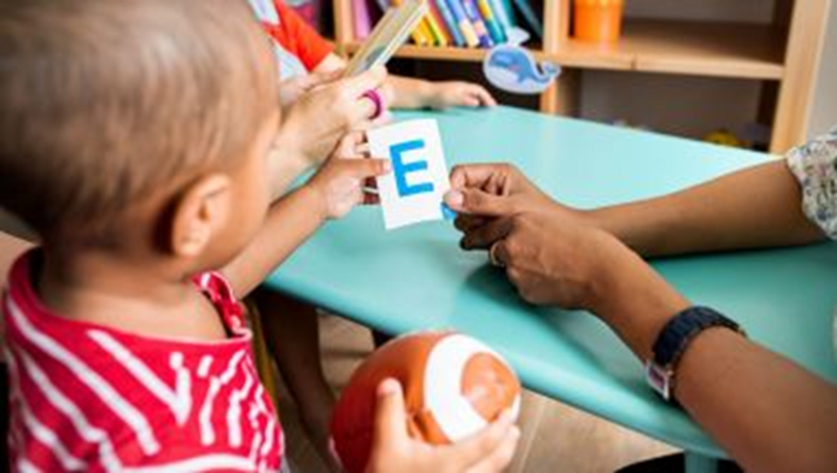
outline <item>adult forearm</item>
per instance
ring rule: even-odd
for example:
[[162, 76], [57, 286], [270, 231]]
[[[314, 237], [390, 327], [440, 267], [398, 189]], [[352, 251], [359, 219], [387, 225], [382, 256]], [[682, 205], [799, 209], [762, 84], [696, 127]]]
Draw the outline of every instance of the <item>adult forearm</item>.
[[264, 224], [257, 236], [243, 252], [222, 271], [232, 284], [237, 297], [244, 297], [257, 286], [278, 266], [283, 262], [325, 222], [325, 212], [321, 209], [322, 203], [316, 193], [306, 186], [301, 187], [290, 193], [272, 206]]
[[[689, 345], [677, 367], [674, 394], [683, 407], [737, 461], [750, 471], [837, 471], [837, 451], [833, 448], [837, 439], [837, 388], [789, 360], [729, 330], [717, 328], [704, 331]], [[643, 362], [651, 356], [653, 344], [664, 324], [689, 303], [642, 261], [625, 252], [609, 259], [614, 263], [613, 277], [604, 276], [592, 308], [626, 343]]]
[[784, 471], [830, 472], [837, 471], [837, 393], [835, 387], [791, 361], [728, 330], [712, 329], [697, 337], [686, 352], [678, 367], [675, 395], [688, 412], [748, 471]]
[[589, 215], [594, 224], [610, 232], [644, 256], [654, 256], [748, 248], [786, 246], [810, 243], [824, 239], [822, 232], [806, 218], [802, 211], [799, 185], [783, 161], [778, 160], [730, 174], [682, 191], [656, 198], [592, 211]]

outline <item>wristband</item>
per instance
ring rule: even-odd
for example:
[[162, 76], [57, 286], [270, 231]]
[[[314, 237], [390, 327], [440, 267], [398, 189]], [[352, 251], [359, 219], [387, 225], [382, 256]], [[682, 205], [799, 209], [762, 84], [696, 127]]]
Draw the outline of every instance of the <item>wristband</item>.
[[646, 362], [646, 379], [649, 385], [667, 401], [672, 401], [672, 393], [675, 385], [677, 364], [692, 341], [705, 330], [716, 327], [726, 328], [747, 336], [738, 324], [712, 309], [707, 307], [695, 306], [686, 309], [672, 317], [664, 326], [654, 344], [652, 358]]

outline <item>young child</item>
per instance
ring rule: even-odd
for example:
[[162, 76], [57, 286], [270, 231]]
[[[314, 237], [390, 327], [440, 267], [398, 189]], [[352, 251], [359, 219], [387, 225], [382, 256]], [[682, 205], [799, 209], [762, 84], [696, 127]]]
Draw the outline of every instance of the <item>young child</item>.
[[[312, 307], [268, 290], [259, 290], [257, 299], [268, 341], [278, 365], [299, 408], [303, 424], [323, 457], [329, 462], [328, 435], [328, 424], [334, 399], [323, 373], [320, 360], [316, 310]], [[279, 65], [280, 87], [284, 102], [292, 101], [323, 80], [327, 80], [346, 65], [345, 61], [333, 53], [333, 47], [291, 9], [279, 0], [248, 0], [273, 42], [274, 57]], [[390, 76], [381, 91], [391, 108], [428, 108], [441, 109], [458, 106], [475, 107], [496, 105], [494, 98], [480, 85], [460, 81], [436, 82], [403, 77]]]
[[[341, 147], [308, 183], [270, 205], [276, 173], [284, 173], [286, 148], [276, 137], [280, 119], [274, 69], [265, 40], [245, 3], [234, 0], [144, 0], [140, 2], [88, 0], [21, 0], [0, 5], [0, 190], [0, 206], [19, 217], [40, 236], [41, 245], [20, 257], [12, 268], [2, 305], [6, 336], [5, 358], [10, 374], [10, 459], [14, 471], [276, 471], [282, 468], [283, 437], [274, 409], [253, 366], [250, 337], [234, 294], [245, 294], [327, 219], [341, 216], [362, 200], [361, 180], [388, 172], [386, 161], [342, 158]], [[382, 385], [372, 471], [385, 472], [395, 465], [414, 465], [401, 471], [436, 471], [445, 465], [464, 470], [496, 471], [509, 463], [518, 433], [506, 417], [468, 442], [437, 449], [408, 439], [399, 387], [391, 381]], [[343, 88], [357, 97], [377, 84], [372, 74], [345, 82]]]

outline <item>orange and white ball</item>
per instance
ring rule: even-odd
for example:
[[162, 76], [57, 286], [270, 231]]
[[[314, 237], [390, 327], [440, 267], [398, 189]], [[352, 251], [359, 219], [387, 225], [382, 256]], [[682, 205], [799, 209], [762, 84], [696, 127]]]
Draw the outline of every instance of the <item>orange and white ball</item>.
[[387, 343], [369, 357], [356, 371], [342, 394], [333, 414], [331, 429], [334, 450], [348, 473], [363, 472], [369, 457], [372, 441], [377, 386], [386, 378], [397, 379], [403, 388], [409, 422], [408, 431], [412, 437], [434, 444], [445, 444], [455, 442], [471, 435], [485, 427], [505, 410], [510, 408], [516, 419], [519, 410], [521, 389], [519, 379], [502, 357], [486, 345], [468, 336], [453, 332], [425, 332], [403, 336]]

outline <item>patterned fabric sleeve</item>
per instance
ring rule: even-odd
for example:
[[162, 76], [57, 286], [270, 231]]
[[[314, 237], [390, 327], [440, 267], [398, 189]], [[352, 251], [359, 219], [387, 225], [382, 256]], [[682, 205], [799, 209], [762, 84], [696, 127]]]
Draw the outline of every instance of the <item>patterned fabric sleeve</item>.
[[821, 228], [829, 238], [837, 240], [837, 126], [827, 134], [822, 135], [804, 145], [792, 149], [786, 154], [788, 166], [800, 183], [803, 196], [802, 208], [807, 217]]

